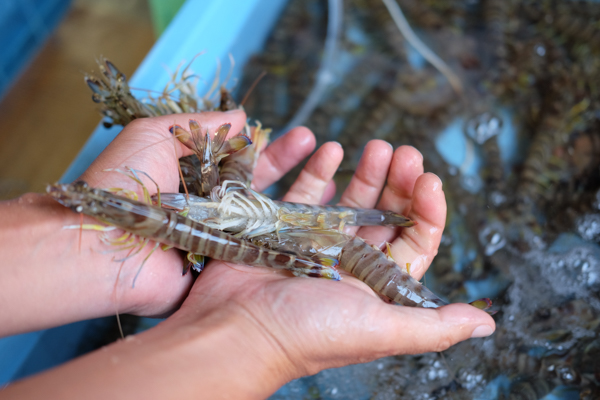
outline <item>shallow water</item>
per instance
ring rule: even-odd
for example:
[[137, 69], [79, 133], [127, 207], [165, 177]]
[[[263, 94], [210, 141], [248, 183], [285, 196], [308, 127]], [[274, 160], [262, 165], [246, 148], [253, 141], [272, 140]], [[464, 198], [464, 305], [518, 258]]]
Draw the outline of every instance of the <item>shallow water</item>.
[[[446, 79], [401, 36], [381, 2], [345, 1], [336, 65], [328, 72], [334, 77], [316, 108], [303, 123], [314, 131], [320, 143], [337, 139], [347, 152], [337, 181], [339, 193], [347, 182], [368, 139], [384, 139], [396, 146], [409, 143], [423, 152], [427, 170], [438, 174], [444, 183], [449, 210], [442, 246], [427, 276], [427, 285], [451, 301], [471, 301], [480, 297], [491, 297], [497, 310], [497, 332], [489, 338], [469, 340], [442, 353], [387, 358], [366, 364], [327, 371], [287, 384], [273, 398], [473, 399], [600, 399], [600, 175], [600, 86], [600, 29], [597, 25], [600, 7], [598, 2], [489, 0], [459, 1], [398, 1], [416, 34], [441, 57], [461, 80], [463, 95], [458, 97]], [[326, 2], [292, 0], [262, 52], [249, 63], [239, 89], [242, 94], [262, 69], [269, 73], [246, 103], [247, 114], [280, 132], [293, 118], [314, 84], [324, 46], [328, 15]]]

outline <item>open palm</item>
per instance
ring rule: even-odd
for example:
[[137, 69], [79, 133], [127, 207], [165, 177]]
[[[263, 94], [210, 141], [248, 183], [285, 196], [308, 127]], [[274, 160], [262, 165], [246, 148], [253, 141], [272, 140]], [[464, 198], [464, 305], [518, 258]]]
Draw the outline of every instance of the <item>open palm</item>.
[[[313, 373], [325, 368], [372, 360], [386, 355], [439, 351], [469, 337], [489, 335], [495, 327], [493, 319], [484, 312], [465, 304], [456, 304], [436, 310], [402, 307], [386, 304], [365, 284], [345, 273], [341, 282], [294, 277], [287, 272], [212, 261], [194, 285], [187, 299], [174, 317], [187, 320], [224, 308], [241, 315], [258, 325], [294, 366], [297, 374]], [[418, 280], [423, 276], [437, 252], [445, 222], [446, 205], [441, 182], [434, 174], [423, 174], [423, 158], [417, 150], [409, 146], [402, 146], [394, 152], [389, 144], [375, 140], [368, 144], [355, 175], [342, 197], [340, 205], [386, 209], [408, 215], [419, 224], [410, 228], [364, 227], [354, 231], [369, 243], [380, 246], [390, 242], [394, 259], [399, 263], [412, 263], [411, 275]], [[317, 150], [283, 200], [307, 203], [320, 203], [330, 199], [335, 190], [331, 180], [344, 153], [338, 143], [327, 143]], [[260, 191], [280, 177], [281, 172], [289, 170], [292, 148], [284, 137], [265, 152], [257, 168], [257, 176], [252, 184]], [[313, 136], [306, 128], [298, 128], [289, 135], [309, 140]]]
[[[158, 251], [147, 261], [134, 290], [129, 285], [144, 255], [127, 261], [122, 268], [119, 286], [119, 306], [121, 311], [147, 315], [169, 315], [185, 299], [179, 310], [169, 319], [189, 325], [216, 310], [234, 313], [260, 327], [264, 335], [295, 367], [295, 375], [314, 372], [323, 368], [370, 360], [390, 354], [413, 353], [441, 350], [469, 337], [489, 335], [496, 328], [493, 319], [483, 312], [465, 304], [454, 304], [437, 310], [402, 307], [386, 304], [363, 283], [345, 273], [341, 282], [294, 277], [287, 272], [211, 261], [186, 297], [192, 283], [190, 276], [181, 277], [181, 256], [175, 251]], [[418, 280], [423, 276], [437, 252], [445, 222], [446, 204], [441, 182], [437, 176], [423, 172], [423, 158], [417, 150], [407, 145], [395, 150], [386, 142], [374, 140], [367, 145], [354, 177], [341, 198], [341, 205], [391, 210], [408, 216], [419, 223], [411, 228], [364, 227], [347, 233], [358, 235], [370, 244], [381, 246], [386, 242], [391, 243], [392, 255], [398, 264], [411, 263], [411, 275]], [[176, 191], [178, 186], [177, 158], [190, 153], [181, 144], [169, 138], [168, 126], [175, 123], [185, 126], [189, 118], [194, 117], [212, 132], [222, 123], [232, 123], [231, 132], [238, 132], [246, 121], [243, 112], [167, 116], [140, 121], [127, 127], [82, 178], [99, 187], [122, 187], [139, 190], [137, 184], [120, 174], [99, 172], [107, 168], [131, 167], [145, 171], [157, 182], [163, 192]], [[332, 178], [343, 156], [343, 149], [336, 143], [326, 143], [311, 158], [283, 200], [306, 203], [323, 203], [331, 199], [336, 191]], [[297, 128], [274, 142], [262, 153], [255, 171], [253, 187], [260, 191], [279, 179], [315, 148], [315, 137], [307, 128]], [[156, 191], [153, 185], [148, 185], [150, 192]]]

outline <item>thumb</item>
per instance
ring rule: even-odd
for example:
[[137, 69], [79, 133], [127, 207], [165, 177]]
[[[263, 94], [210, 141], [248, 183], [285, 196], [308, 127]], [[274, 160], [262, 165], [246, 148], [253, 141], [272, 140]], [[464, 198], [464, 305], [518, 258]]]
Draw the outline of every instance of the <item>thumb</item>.
[[490, 336], [495, 330], [495, 322], [490, 315], [468, 304], [452, 304], [436, 309], [428, 309], [392, 306], [386, 308], [389, 319], [388, 334], [380, 338], [382, 346], [389, 346], [389, 354], [413, 354], [437, 351], [442, 351], [459, 342], [471, 338]]
[[[329, 356], [324, 359], [321, 351], [316, 355], [306, 351], [311, 347], [304, 347], [301, 352], [304, 356], [309, 355], [305, 373], [315, 373], [323, 369], [342, 366], [355, 363], [361, 363], [392, 355], [413, 354], [442, 351], [459, 342], [470, 338], [488, 336], [495, 330], [495, 322], [488, 314], [468, 304], [453, 304], [436, 309], [425, 309], [382, 304], [383, 307], [378, 307], [363, 315], [369, 315], [368, 319], [356, 318], [349, 325], [350, 329], [341, 329], [344, 333], [340, 335], [334, 335], [330, 332], [326, 337], [331, 339], [325, 343]], [[330, 317], [327, 322], [335, 321], [335, 317]]]

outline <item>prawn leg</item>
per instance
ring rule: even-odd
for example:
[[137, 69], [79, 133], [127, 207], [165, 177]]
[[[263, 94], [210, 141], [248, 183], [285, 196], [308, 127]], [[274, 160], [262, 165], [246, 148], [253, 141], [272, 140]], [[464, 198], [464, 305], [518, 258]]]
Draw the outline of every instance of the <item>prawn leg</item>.
[[256, 120], [256, 126], [250, 127], [247, 123], [245, 127], [246, 136], [250, 137], [252, 144], [243, 149], [232, 154], [223, 161], [220, 170], [220, 178], [221, 182], [228, 181], [240, 181], [249, 187], [253, 178], [253, 171], [256, 165], [261, 152], [265, 148], [269, 141], [271, 129], [263, 129], [261, 123]]
[[205, 257], [201, 255], [188, 252], [186, 259], [190, 262], [184, 266], [182, 275], [186, 275], [189, 270], [192, 269], [199, 273], [203, 271], [205, 264]]
[[[101, 241], [112, 246], [121, 246], [114, 251], [118, 251], [138, 248], [135, 252], [129, 254], [126, 258], [115, 260], [120, 262], [139, 254], [148, 243], [148, 239], [139, 240], [136, 236], [126, 231], [123, 235], [117, 238], [111, 239], [104, 235], [100, 237]], [[161, 192], [158, 183], [146, 172], [126, 167], [126, 171], [119, 169], [106, 169], [105, 172], [117, 172], [135, 181], [142, 189], [144, 202], [148, 204], [152, 204], [152, 199], [146, 186], [142, 181], [138, 174], [142, 174], [152, 181], [156, 187], [157, 193], [155, 197], [159, 207], [161, 204]], [[191, 267], [199, 273], [204, 269], [204, 257], [193, 253], [188, 253], [186, 257], [190, 262], [182, 271], [184, 276]], [[107, 192], [138, 201], [138, 196], [135, 191], [118, 188], [109, 188]], [[98, 225], [89, 225], [95, 230], [99, 230], [105, 232], [116, 229], [113, 225], [106, 227]], [[142, 263], [134, 281], [132, 287], [135, 285], [135, 280], [139, 274], [146, 260], [146, 258]], [[172, 246], [162, 246], [161, 249], [165, 251], [169, 250]], [[188, 213], [185, 209], [179, 213], [184, 216]], [[155, 247], [151, 252], [156, 251]]]

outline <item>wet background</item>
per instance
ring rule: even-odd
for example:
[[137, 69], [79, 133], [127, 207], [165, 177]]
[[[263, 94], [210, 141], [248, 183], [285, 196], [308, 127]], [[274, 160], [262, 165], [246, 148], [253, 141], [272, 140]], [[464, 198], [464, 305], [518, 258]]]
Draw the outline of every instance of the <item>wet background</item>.
[[[426, 169], [441, 176], [450, 210], [441, 248], [425, 280], [428, 287], [453, 302], [471, 301], [481, 297], [492, 297], [496, 310], [497, 332], [489, 338], [468, 340], [442, 353], [387, 358], [368, 364], [327, 371], [293, 382], [280, 390], [272, 399], [306, 398], [443, 399], [600, 399], [600, 301], [598, 297], [600, 285], [600, 170], [600, 84], [600, 6], [599, 2], [483, 0], [477, 1], [397, 0], [412, 27], [426, 44], [449, 65], [461, 84], [462, 95], [403, 37], [381, 1], [351, 0], [343, 2], [335, 60], [325, 73], [330, 78], [315, 110], [300, 120], [316, 133], [319, 143], [335, 139], [343, 145], [346, 154], [337, 181], [339, 192], [346, 184], [368, 139], [384, 139], [396, 146], [409, 143], [423, 152]], [[329, 19], [334, 21], [325, 1], [290, 1], [262, 52], [247, 64], [239, 92], [244, 93], [261, 71], [267, 72], [245, 106], [249, 115], [280, 132], [297, 114], [322, 73]]]
[[[329, 14], [326, 0], [291, 0], [266, 44], [264, 51], [249, 62], [235, 92], [239, 100], [262, 71], [267, 72], [245, 104], [248, 115], [281, 132], [294, 116], [316, 133], [319, 143], [337, 139], [347, 151], [337, 182], [339, 192], [350, 178], [365, 143], [372, 138], [384, 139], [395, 145], [412, 144], [424, 154], [427, 169], [441, 176], [449, 205], [447, 225], [440, 251], [426, 277], [426, 285], [452, 302], [491, 297], [497, 310], [498, 331], [490, 338], [469, 340], [441, 353], [386, 358], [371, 363], [327, 371], [287, 384], [272, 399], [396, 399], [600, 399], [599, 291], [600, 287], [600, 154], [598, 84], [600, 61], [600, 4], [595, 2], [474, 0], [470, 1], [397, 0], [412, 27], [423, 41], [446, 62], [460, 81], [462, 95], [402, 37], [380, 1], [348, 0], [343, 3], [335, 59], [321, 79], [327, 83], [313, 113], [297, 118], [298, 111], [313, 87], [322, 64]], [[154, 43], [147, 3], [140, 0], [97, 2], [77, 0], [61, 25], [36, 60], [0, 103], [0, 195], [6, 199], [27, 191], [43, 191], [43, 185], [59, 178], [100, 119], [83, 82], [83, 72], [96, 69], [94, 59], [103, 54], [129, 76]], [[116, 329], [103, 327], [96, 330], [82, 352], [117, 338]], [[139, 329], [139, 320], [127, 319], [127, 333]], [[291, 178], [271, 193], [284, 190]]]

